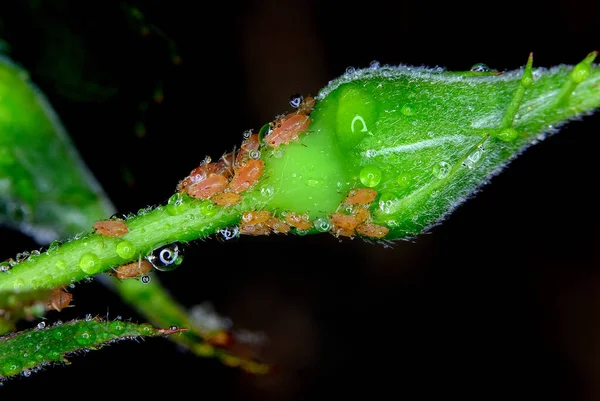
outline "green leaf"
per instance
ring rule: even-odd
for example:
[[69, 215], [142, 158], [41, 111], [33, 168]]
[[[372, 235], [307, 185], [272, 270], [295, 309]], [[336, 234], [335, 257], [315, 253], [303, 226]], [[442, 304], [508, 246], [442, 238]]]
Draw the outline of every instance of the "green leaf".
[[80, 158], [57, 116], [40, 90], [30, 82], [27, 72], [5, 56], [0, 56], [0, 223], [14, 227], [31, 236], [39, 243], [46, 244], [58, 238], [62, 238], [90, 229], [89, 222], [114, 214], [114, 208], [97, 182]]
[[0, 383], [6, 379], [20, 374], [27, 376], [46, 365], [59, 363], [68, 364], [67, 356], [80, 352], [99, 349], [103, 346], [122, 340], [146, 337], [166, 336], [181, 332], [186, 330], [174, 327], [167, 329], [157, 329], [148, 324], [139, 324], [121, 321], [108, 321], [90, 317], [84, 320], [76, 320], [46, 328], [44, 323], [40, 323], [37, 328], [13, 334], [0, 338]]

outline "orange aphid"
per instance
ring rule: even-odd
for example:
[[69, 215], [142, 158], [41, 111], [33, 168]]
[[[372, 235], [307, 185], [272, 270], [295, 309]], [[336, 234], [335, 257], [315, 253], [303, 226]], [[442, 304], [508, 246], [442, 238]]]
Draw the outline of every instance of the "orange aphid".
[[299, 106], [298, 111], [299, 114], [303, 114], [307, 115], [311, 112], [314, 107], [315, 103], [315, 99], [312, 97], [306, 97]]
[[228, 179], [223, 175], [219, 174], [215, 174], [208, 177], [203, 180], [193, 184], [189, 186], [186, 190], [187, 194], [193, 198], [210, 199], [214, 195], [222, 191], [226, 188], [228, 184]]
[[359, 207], [354, 211], [353, 215], [355, 219], [359, 224], [364, 222], [369, 219], [370, 215], [369, 211], [367, 208], [363, 207]]
[[265, 210], [261, 211], [251, 211], [243, 213], [242, 218], [242, 223], [249, 225], [254, 225], [264, 223], [271, 217], [271, 213]]
[[234, 205], [238, 203], [242, 200], [242, 196], [236, 193], [228, 192], [224, 192], [213, 196], [211, 199], [214, 203], [220, 206], [230, 206]]
[[60, 312], [65, 307], [69, 306], [70, 302], [72, 301], [73, 295], [67, 292], [63, 289], [53, 289], [50, 297], [47, 302], [46, 307], [47, 310], [56, 310]]
[[288, 224], [301, 230], [307, 230], [311, 228], [313, 224], [309, 221], [307, 217], [293, 212], [289, 212], [285, 217], [285, 219]]
[[298, 139], [298, 135], [303, 132], [306, 131], [310, 123], [310, 119], [306, 114], [291, 113], [277, 121], [275, 128], [266, 135], [264, 139], [266, 144], [277, 149], [282, 144], [287, 144]]
[[185, 192], [188, 187], [201, 181], [206, 179], [210, 175], [214, 174], [216, 169], [216, 165], [212, 163], [206, 163], [194, 168], [186, 178], [179, 182], [177, 186], [177, 192]]
[[124, 235], [128, 233], [128, 228], [125, 222], [121, 220], [102, 220], [94, 223], [93, 228], [95, 231], [105, 236], [116, 237]]
[[342, 236], [349, 237], [353, 237], [354, 235], [354, 230], [351, 230], [343, 228], [338, 227], [334, 227], [332, 231], [333, 231], [333, 234], [337, 237]]
[[222, 175], [228, 178], [234, 174], [234, 168], [235, 156], [233, 152], [227, 153], [222, 156], [216, 164], [214, 173]]
[[354, 205], [359, 204], [363, 205], [371, 203], [376, 197], [377, 193], [375, 190], [366, 188], [360, 188], [362, 189], [352, 190], [344, 201], [345, 204]]
[[382, 226], [371, 223], [365, 223], [359, 225], [356, 229], [357, 233], [365, 236], [377, 238], [381, 238], [385, 236], [390, 230], [386, 227]]
[[257, 236], [268, 235], [270, 234], [269, 228], [262, 224], [242, 224], [239, 229], [241, 234]]
[[265, 223], [265, 225], [271, 229], [273, 231], [277, 233], [286, 234], [290, 231], [290, 226], [286, 223], [274, 217], [270, 217]]
[[121, 279], [135, 278], [146, 274], [152, 271], [152, 265], [146, 260], [141, 259], [136, 262], [134, 262], [117, 267], [112, 273], [119, 279], [123, 280]]
[[261, 160], [250, 160], [235, 172], [236, 173], [232, 180], [229, 184], [229, 187], [233, 192], [238, 193], [246, 190], [252, 186], [262, 175], [264, 168], [264, 162]]
[[357, 227], [358, 223], [354, 216], [347, 215], [338, 213], [332, 215], [330, 219], [334, 227], [343, 229], [348, 230], [353, 230]]
[[242, 142], [240, 150], [237, 155], [235, 161], [237, 166], [240, 166], [250, 158], [250, 152], [257, 151], [260, 147], [259, 134], [253, 134], [246, 139]]

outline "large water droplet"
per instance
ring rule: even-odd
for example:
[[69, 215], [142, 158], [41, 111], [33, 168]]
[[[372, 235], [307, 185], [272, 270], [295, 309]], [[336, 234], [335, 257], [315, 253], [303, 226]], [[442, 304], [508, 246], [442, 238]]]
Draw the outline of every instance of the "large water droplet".
[[181, 243], [177, 242], [171, 244], [165, 245], [155, 249], [149, 254], [145, 256], [145, 259], [152, 264], [154, 268], [160, 271], [171, 271], [177, 268], [183, 260], [183, 249]]
[[443, 179], [447, 177], [450, 173], [450, 168], [451, 166], [446, 162], [442, 161], [433, 166], [433, 171], [434, 175], [439, 179]]
[[216, 233], [216, 237], [219, 241], [223, 242], [227, 242], [233, 240], [238, 239], [240, 235], [239, 229], [236, 225], [231, 227], [227, 227], [220, 230]]
[[116, 252], [120, 257], [124, 259], [128, 259], [132, 258], [135, 254], [137, 250], [135, 244], [129, 241], [125, 240], [123, 240], [118, 243], [116, 247]]
[[95, 254], [91, 252], [87, 252], [82, 255], [79, 261], [79, 267], [83, 272], [87, 274], [91, 274], [98, 273], [102, 268], [99, 257]]
[[368, 187], [374, 187], [380, 183], [382, 177], [382, 173], [381, 169], [375, 166], [371, 165], [372, 166], [367, 166], [362, 169], [359, 174], [359, 177], [362, 184]]
[[167, 212], [171, 215], [177, 215], [182, 213], [189, 208], [189, 203], [185, 202], [185, 198], [182, 194], [178, 193], [171, 196], [168, 201], [166, 208]]
[[124, 323], [119, 321], [114, 321], [109, 323], [109, 330], [112, 334], [119, 335], [123, 334], [125, 331], [126, 327]]
[[217, 212], [217, 208], [215, 206], [212, 202], [206, 201], [208, 202], [203, 202], [201, 206], [200, 205], [200, 210], [203, 215], [207, 217], [209, 217], [213, 215]]
[[86, 328], [81, 328], [76, 332], [75, 337], [76, 341], [79, 345], [86, 346], [93, 344], [96, 338], [96, 334], [93, 331]]
[[403, 106], [401, 109], [401, 113], [405, 116], [410, 116], [414, 114], [414, 111], [412, 106], [410, 105], [403, 105]]
[[314, 227], [320, 232], [328, 232], [331, 228], [331, 224], [328, 220], [323, 218], [318, 218], [320, 219], [316, 219], [314, 223]]
[[462, 165], [470, 169], [474, 168], [476, 164], [478, 164], [481, 160], [483, 156], [485, 150], [483, 146], [481, 145], [480, 145], [474, 149], [466, 158], [463, 162]]

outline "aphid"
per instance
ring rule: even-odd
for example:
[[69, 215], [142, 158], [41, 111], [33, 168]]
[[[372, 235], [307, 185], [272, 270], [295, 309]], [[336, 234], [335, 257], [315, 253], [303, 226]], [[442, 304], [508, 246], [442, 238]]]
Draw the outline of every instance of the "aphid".
[[239, 230], [240, 234], [251, 235], [256, 236], [269, 235], [270, 231], [269, 228], [262, 224], [241, 224]]
[[354, 205], [358, 204], [363, 205], [369, 204], [376, 198], [377, 194], [376, 190], [365, 188], [360, 188], [362, 189], [351, 190], [347, 197], [344, 201], [345, 204]]
[[257, 151], [260, 147], [259, 134], [253, 134], [243, 141], [239, 151], [235, 159], [236, 166], [241, 166], [250, 159], [250, 153], [253, 151]]
[[336, 213], [331, 216], [330, 220], [332, 224], [335, 228], [341, 228], [345, 230], [349, 230], [353, 231], [357, 226], [358, 224], [354, 216], [347, 215], [339, 213]]
[[221, 156], [215, 167], [215, 173], [225, 176], [227, 178], [232, 177], [235, 171], [234, 166], [236, 161], [235, 152], [231, 152], [225, 154]]
[[315, 99], [312, 97], [306, 97], [301, 103], [299, 107], [298, 108], [298, 113], [306, 115], [310, 114], [315, 104]]
[[264, 162], [261, 160], [250, 160], [237, 170], [235, 175], [229, 184], [229, 188], [235, 193], [238, 193], [246, 190], [252, 186], [262, 175], [264, 168]]
[[218, 193], [223, 191], [227, 186], [228, 182], [227, 178], [223, 175], [219, 174], [214, 174], [197, 183], [192, 184], [187, 188], [186, 193], [193, 198], [200, 199], [210, 199], [214, 195]]
[[270, 212], [265, 210], [260, 211], [251, 211], [243, 213], [242, 218], [243, 223], [249, 225], [253, 225], [265, 223], [271, 216]]
[[171, 244], [165, 245], [155, 249], [144, 258], [151, 263], [154, 268], [160, 271], [171, 271], [177, 268], [182, 260], [182, 252], [183, 250], [180, 243], [176, 242]]
[[310, 123], [310, 119], [307, 115], [299, 113], [291, 113], [276, 122], [276, 126], [264, 138], [266, 144], [276, 149], [283, 144], [287, 144], [298, 139], [298, 135], [303, 132], [306, 131]]
[[124, 280], [122, 279], [135, 278], [144, 275], [152, 271], [152, 264], [146, 260], [142, 260], [141, 255], [136, 263], [134, 262], [120, 266], [115, 269], [112, 274], [116, 276], [119, 279]]
[[93, 228], [95, 231], [105, 236], [116, 237], [124, 235], [128, 233], [128, 228], [125, 222], [121, 220], [102, 220], [94, 223]]
[[58, 289], [54, 289], [51, 294], [46, 304], [46, 310], [55, 310], [60, 312], [63, 309], [69, 306], [70, 302], [72, 301], [73, 295], [67, 292], [64, 289], [60, 288]]
[[220, 206], [230, 206], [234, 205], [238, 203], [242, 200], [242, 196], [236, 193], [230, 192], [224, 192], [213, 196], [211, 199], [214, 203]]
[[356, 232], [361, 235], [377, 238], [381, 238], [385, 236], [390, 230], [386, 227], [382, 226], [371, 223], [364, 223], [357, 226], [356, 228]]
[[307, 216], [300, 215], [296, 213], [292, 212], [290, 212], [285, 216], [285, 220], [288, 224], [301, 230], [307, 230], [311, 228], [312, 227], [312, 223], [308, 220]]
[[358, 207], [353, 213], [354, 218], [358, 224], [362, 223], [368, 220], [370, 216], [369, 210], [367, 208], [363, 207]]
[[274, 217], [270, 217], [265, 223], [266, 226], [270, 228], [273, 232], [277, 233], [286, 234], [290, 231], [290, 226], [286, 223]]

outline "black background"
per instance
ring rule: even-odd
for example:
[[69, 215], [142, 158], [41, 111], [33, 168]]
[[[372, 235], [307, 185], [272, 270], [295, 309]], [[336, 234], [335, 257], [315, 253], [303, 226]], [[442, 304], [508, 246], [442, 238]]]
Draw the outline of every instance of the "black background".
[[[358, 396], [399, 398], [404, 400], [521, 398], [552, 400], [600, 400], [600, 291], [597, 183], [600, 116], [596, 114], [568, 124], [562, 131], [524, 153], [478, 195], [457, 209], [444, 224], [411, 242], [399, 240], [391, 249], [357, 240], [338, 240], [330, 236], [243, 238], [234, 243], [200, 242], [188, 248], [184, 264], [176, 271], [159, 277], [186, 307], [210, 300], [219, 311], [247, 328], [266, 331], [271, 340], [263, 355], [281, 367], [277, 375], [255, 379], [213, 361], [196, 358], [163, 339], [123, 343], [71, 358], [72, 365], [50, 369], [6, 382], [0, 397], [156, 396], [243, 400], [292, 400]], [[121, 213], [164, 202], [181, 179], [208, 154], [215, 159], [241, 141], [243, 130], [258, 127], [289, 109], [288, 100], [292, 93], [313, 94], [349, 66], [366, 67], [374, 59], [386, 64], [437, 65], [461, 71], [480, 61], [498, 70], [518, 69], [534, 51], [534, 65], [574, 64], [600, 46], [600, 3], [589, 0], [510, 4], [499, 2], [455, 2], [440, 6], [430, 2], [372, 1], [364, 4], [313, 0], [190, 2], [181, 0], [130, 2], [144, 13], [145, 20], [167, 34], [184, 62], [174, 67], [169, 42], [151, 28], [148, 36], [139, 35], [142, 25], [124, 11], [116, 1], [11, 1], [0, 4], [1, 32], [12, 47], [12, 57], [30, 70], [32, 78], [48, 96], [87, 163]], [[142, 318], [96, 281], [75, 287], [75, 308], [47, 315], [49, 321], [93, 314], [129, 317], [136, 322]], [[2, 229], [2, 259], [39, 246], [18, 232]], [[65, 83], [74, 73], [111, 91], [96, 93]], [[165, 100], [159, 105], [151, 101], [157, 83], [161, 81]], [[135, 125], [144, 121], [146, 135], [136, 135]], [[143, 102], [149, 102], [145, 114], [138, 110]]]

